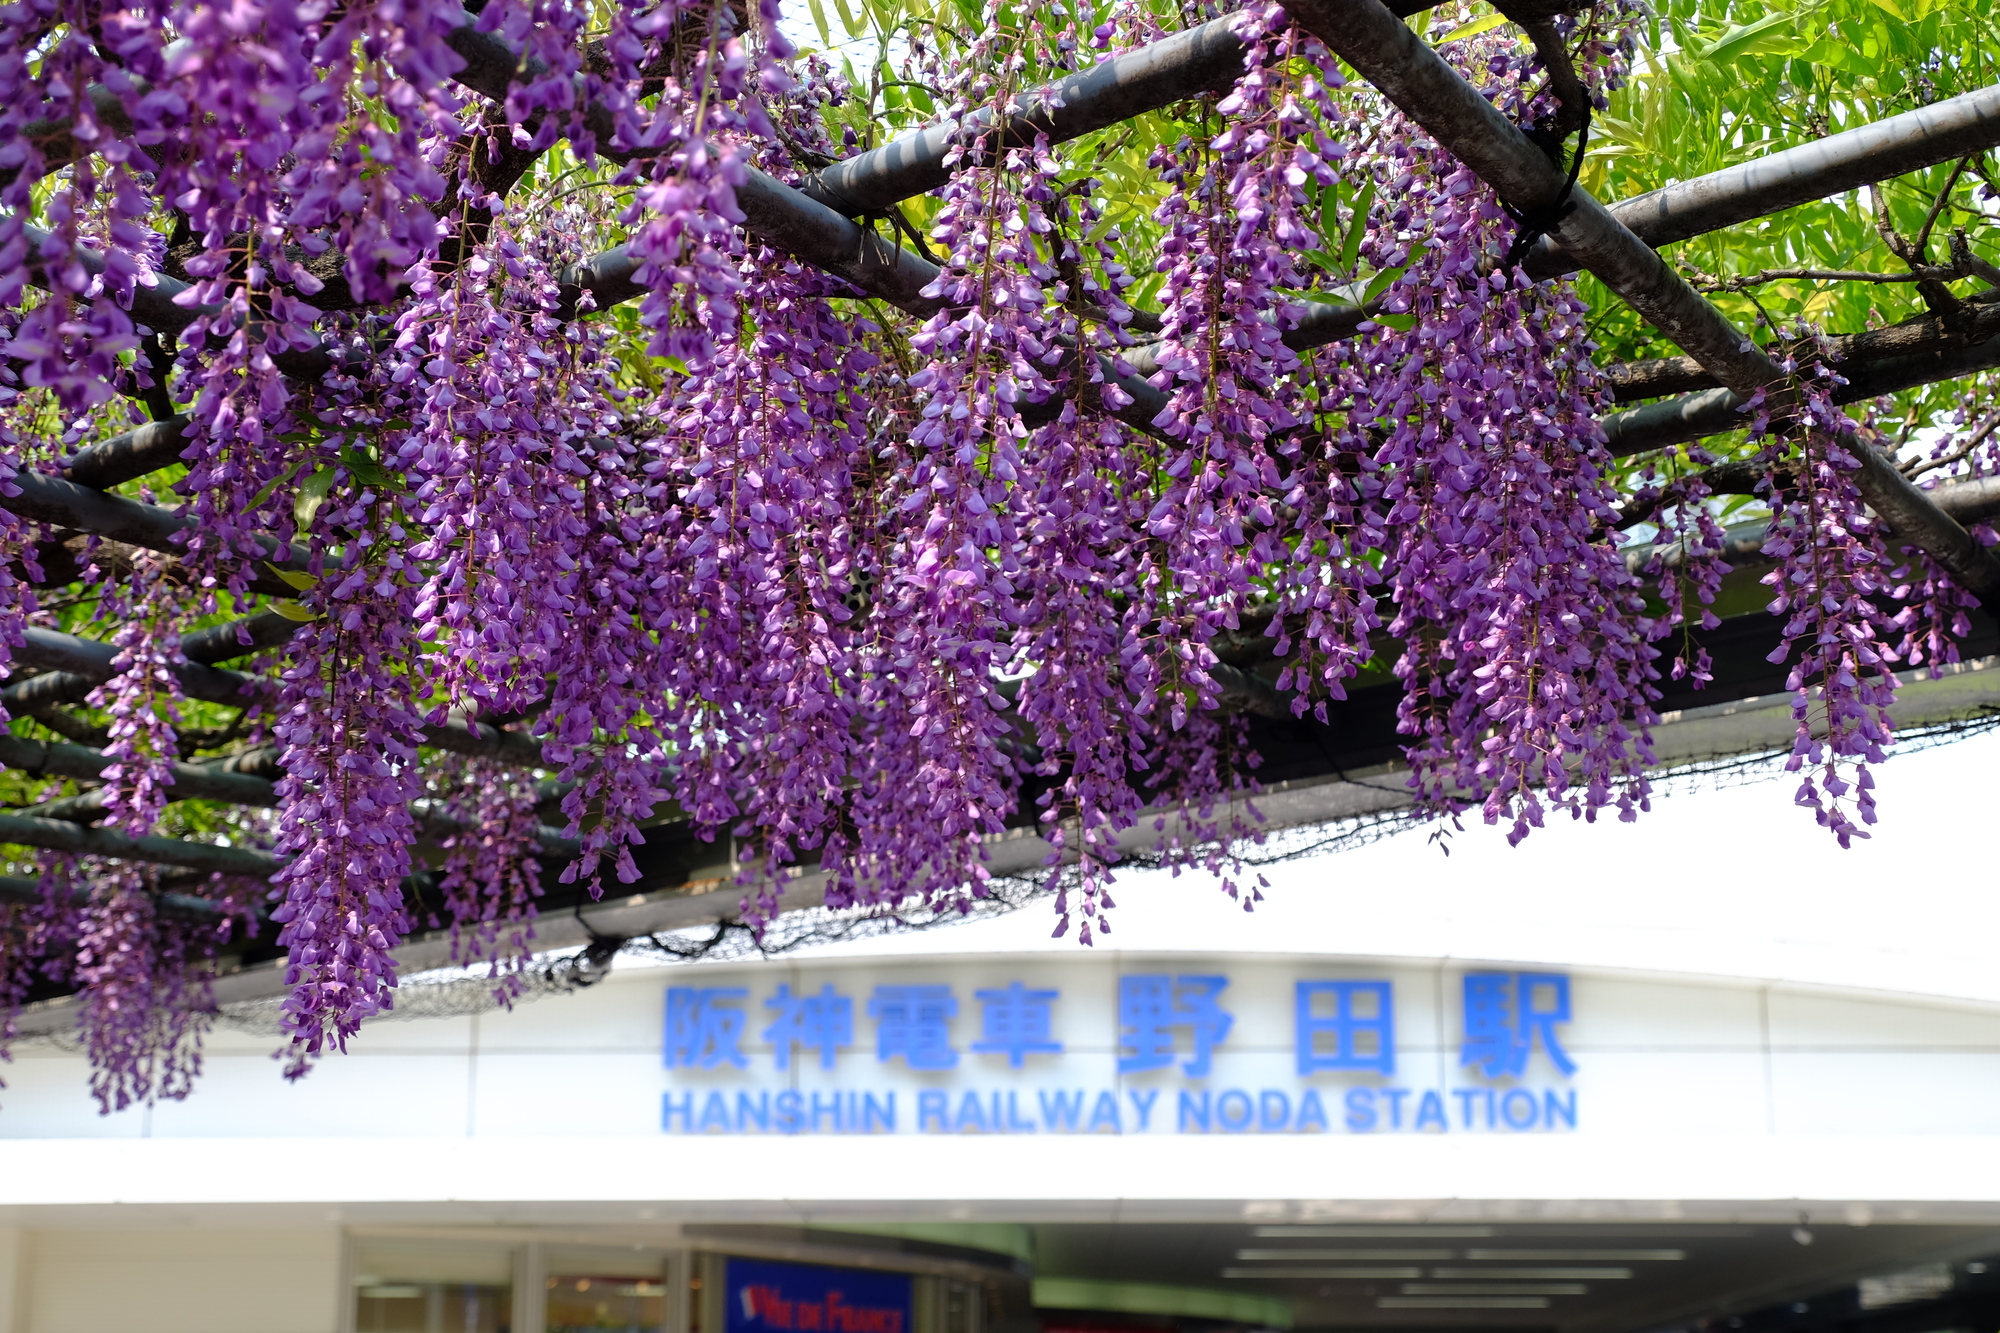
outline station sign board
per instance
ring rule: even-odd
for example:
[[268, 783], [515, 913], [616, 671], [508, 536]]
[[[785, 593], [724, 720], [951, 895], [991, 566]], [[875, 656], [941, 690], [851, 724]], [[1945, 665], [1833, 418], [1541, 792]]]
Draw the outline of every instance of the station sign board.
[[[1578, 1126], [1577, 1061], [1566, 1043], [1574, 1012], [1571, 978], [1554, 971], [1469, 970], [1457, 978], [1452, 1046], [1405, 1040], [1393, 978], [1256, 973], [1248, 1013], [1235, 1002], [1242, 988], [1224, 971], [1122, 969], [1105, 984], [1065, 987], [1062, 977], [1002, 975], [969, 983], [892, 976], [860, 984], [839, 973], [763, 984], [671, 984], [665, 987], [662, 1128], [673, 1134], [874, 1134], [1564, 1132]], [[1427, 996], [1423, 1026], [1440, 1028], [1439, 996]]]

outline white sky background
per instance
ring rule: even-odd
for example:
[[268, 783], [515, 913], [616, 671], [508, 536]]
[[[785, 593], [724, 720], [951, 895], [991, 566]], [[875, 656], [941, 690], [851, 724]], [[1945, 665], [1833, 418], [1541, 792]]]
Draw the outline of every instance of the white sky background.
[[[1129, 950], [1303, 952], [1477, 959], [1719, 975], [2000, 1002], [2000, 968], [1994, 965], [2000, 906], [1986, 833], [2000, 821], [1994, 799], [2000, 732], [1893, 757], [1876, 771], [1882, 819], [1872, 839], [1844, 853], [1807, 810], [1792, 805], [1794, 777], [1667, 795], [1635, 823], [1559, 821], [1510, 849], [1500, 828], [1470, 823], [1445, 857], [1420, 828], [1367, 845], [1269, 868], [1265, 903], [1247, 915], [1205, 875], [1133, 874], [1114, 889], [1113, 935], [1098, 946]], [[1007, 916], [929, 931], [813, 950], [812, 955], [996, 952], [1078, 948], [1073, 936], [1051, 941], [1052, 908], [1043, 901]]]

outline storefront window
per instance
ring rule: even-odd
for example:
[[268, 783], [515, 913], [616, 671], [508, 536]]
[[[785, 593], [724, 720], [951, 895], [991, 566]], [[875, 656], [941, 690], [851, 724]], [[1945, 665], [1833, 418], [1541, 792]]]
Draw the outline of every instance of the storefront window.
[[369, 1237], [355, 1241], [353, 1293], [355, 1333], [511, 1333], [513, 1252], [503, 1247], [459, 1245], [424, 1240]]
[[666, 1333], [669, 1320], [665, 1258], [657, 1252], [551, 1247], [546, 1257], [546, 1333]]
[[508, 1333], [510, 1325], [511, 1293], [506, 1286], [465, 1283], [382, 1282], [356, 1288], [356, 1333]]

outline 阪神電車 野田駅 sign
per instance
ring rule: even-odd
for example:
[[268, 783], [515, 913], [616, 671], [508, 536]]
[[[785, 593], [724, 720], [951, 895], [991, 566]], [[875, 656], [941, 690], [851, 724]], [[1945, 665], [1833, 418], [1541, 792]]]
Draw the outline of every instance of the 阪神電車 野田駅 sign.
[[[1570, 977], [1554, 972], [1472, 971], [1460, 979], [1452, 1058], [1399, 1062], [1396, 991], [1392, 980], [1296, 977], [1279, 1018], [1266, 1007], [1248, 1026], [1232, 1008], [1229, 977], [1215, 972], [1159, 972], [1120, 974], [1110, 1013], [1074, 1015], [1062, 1024], [1063, 989], [1011, 980], [991, 985], [881, 984], [849, 990], [838, 983], [667, 987], [664, 1060], [672, 1085], [664, 1097], [662, 1127], [674, 1133], [1001, 1133], [1548, 1132], [1577, 1127], [1576, 1064], [1564, 1042], [1573, 1009]], [[1101, 1040], [1079, 1041], [1074, 1034], [1094, 1016]]]

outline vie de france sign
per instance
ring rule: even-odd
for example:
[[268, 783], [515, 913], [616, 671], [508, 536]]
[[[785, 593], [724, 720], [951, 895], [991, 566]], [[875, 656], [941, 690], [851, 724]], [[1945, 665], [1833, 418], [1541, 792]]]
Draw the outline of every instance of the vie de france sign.
[[1119, 971], [1113, 984], [1070, 989], [1059, 979], [1000, 976], [988, 982], [852, 978], [844, 974], [763, 984], [670, 985], [665, 990], [663, 1130], [677, 1134], [985, 1134], [1496, 1133], [1563, 1132], [1578, 1128], [1577, 1062], [1566, 1043], [1574, 1017], [1571, 978], [1558, 972], [1474, 970], [1457, 977], [1451, 996], [1423, 996], [1438, 1033], [1451, 1006], [1450, 1039], [1399, 1043], [1397, 984], [1392, 979], [1306, 975], [1253, 978], [1259, 1000], [1241, 1012], [1231, 974], [1176, 968]]

